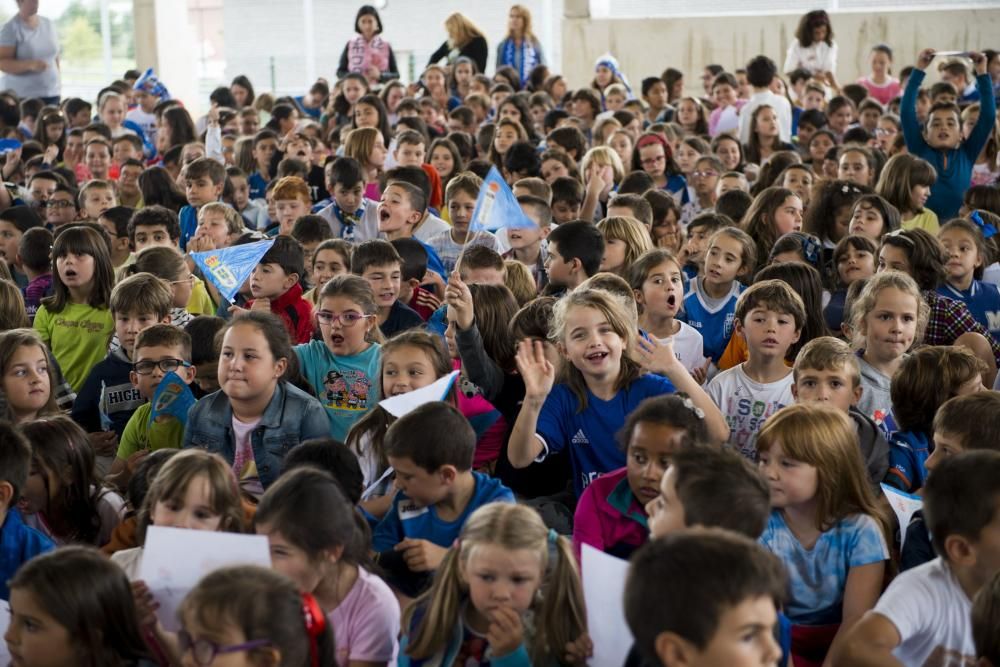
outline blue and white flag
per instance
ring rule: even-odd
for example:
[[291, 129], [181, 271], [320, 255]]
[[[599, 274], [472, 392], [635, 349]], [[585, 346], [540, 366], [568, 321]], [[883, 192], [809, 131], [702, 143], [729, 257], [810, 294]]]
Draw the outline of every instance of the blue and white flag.
[[186, 424], [188, 413], [191, 407], [195, 405], [196, 400], [189, 386], [173, 371], [163, 377], [157, 387], [153, 397], [152, 406], [150, 414], [150, 426], [154, 423], [159, 416], [171, 416], [182, 424]]
[[538, 228], [537, 224], [524, 213], [509, 187], [494, 165], [487, 175], [480, 190], [470, 224], [470, 231], [474, 233], [484, 231], [495, 232], [501, 228], [515, 229]]
[[240, 287], [252, 273], [254, 268], [273, 245], [275, 240], [272, 239], [210, 251], [191, 253], [192, 258], [208, 280], [214, 284], [224, 298], [231, 303]]

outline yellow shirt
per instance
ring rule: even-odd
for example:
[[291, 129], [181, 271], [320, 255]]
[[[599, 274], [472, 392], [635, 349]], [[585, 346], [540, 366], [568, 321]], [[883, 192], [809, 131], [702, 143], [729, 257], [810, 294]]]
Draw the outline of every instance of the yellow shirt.
[[51, 313], [45, 305], [40, 306], [35, 317], [33, 326], [47, 344], [73, 390], [79, 392], [94, 365], [106, 357], [110, 339], [114, 331], [114, 321], [108, 307], [96, 308], [86, 304], [69, 303], [58, 313]]
[[940, 227], [937, 215], [929, 209], [925, 210], [911, 219], [901, 222], [901, 228], [905, 230], [918, 229], [922, 229], [935, 236], [938, 234]]
[[194, 276], [194, 281], [191, 295], [186, 308], [188, 312], [195, 316], [202, 315], [208, 315], [213, 316], [216, 314], [217, 306], [212, 300], [204, 283], [200, 278]]

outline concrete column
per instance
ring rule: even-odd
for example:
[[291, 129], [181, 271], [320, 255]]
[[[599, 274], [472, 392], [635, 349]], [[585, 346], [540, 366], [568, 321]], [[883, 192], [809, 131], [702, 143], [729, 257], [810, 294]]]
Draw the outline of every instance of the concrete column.
[[137, 69], [143, 71], [149, 67], [158, 68], [157, 40], [155, 14], [155, 0], [133, 0], [133, 14], [135, 41], [135, 50]]
[[198, 98], [197, 89], [198, 74], [196, 33], [189, 23], [187, 0], [133, 0], [133, 17], [135, 29], [135, 43], [137, 68], [143, 70], [152, 66], [157, 75], [167, 87], [174, 98], [182, 100], [193, 116], [204, 110], [199, 107], [204, 103]]

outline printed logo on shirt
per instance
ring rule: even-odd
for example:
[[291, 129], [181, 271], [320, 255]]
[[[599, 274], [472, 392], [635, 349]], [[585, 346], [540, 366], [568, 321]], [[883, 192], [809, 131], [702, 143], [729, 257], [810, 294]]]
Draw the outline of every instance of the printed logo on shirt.
[[987, 320], [987, 328], [992, 332], [1000, 330], [1000, 311], [985, 311], [985, 315]]
[[401, 520], [407, 520], [415, 518], [427, 513], [428, 511], [427, 507], [418, 505], [414, 500], [407, 500], [400, 503], [398, 507], [398, 513]]
[[590, 444], [589, 440], [582, 430], [583, 429], [579, 429], [576, 434], [572, 437], [571, 442], [573, 444]]
[[57, 317], [54, 321], [54, 325], [58, 327], [75, 328], [80, 328], [84, 329], [89, 333], [99, 333], [105, 329], [105, 324], [100, 322], [78, 321]]
[[371, 381], [363, 372], [356, 370], [349, 370], [342, 373], [332, 369], [326, 376], [323, 386], [325, 390], [324, 399], [324, 406], [332, 409], [366, 411], [371, 390]]

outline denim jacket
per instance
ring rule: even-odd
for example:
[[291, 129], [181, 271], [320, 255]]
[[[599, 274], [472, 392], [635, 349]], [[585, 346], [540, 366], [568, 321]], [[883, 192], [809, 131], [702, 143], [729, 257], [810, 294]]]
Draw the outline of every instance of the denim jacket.
[[[266, 488], [276, 480], [281, 471], [284, 456], [293, 447], [308, 439], [330, 437], [330, 424], [324, 409], [316, 398], [285, 382], [279, 382], [271, 399], [251, 437], [253, 453], [261, 485]], [[220, 389], [198, 401], [189, 414], [184, 435], [183, 448], [197, 447], [218, 454], [232, 464], [235, 456], [235, 442], [232, 430], [233, 412], [228, 398]]]

